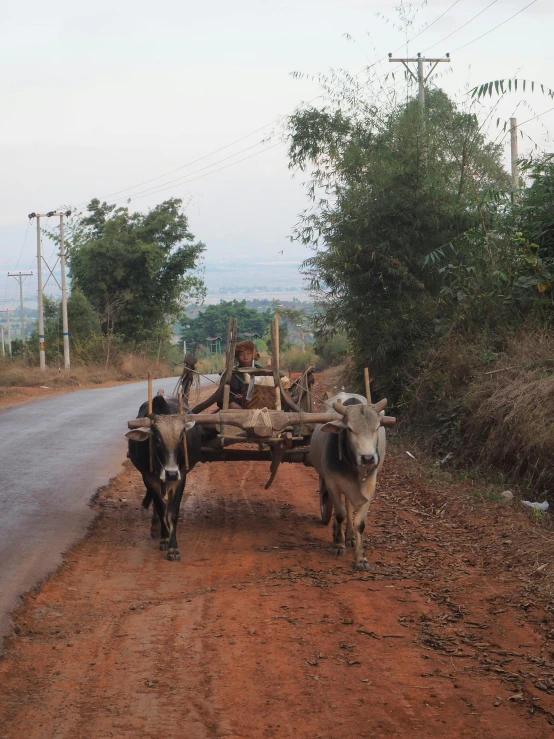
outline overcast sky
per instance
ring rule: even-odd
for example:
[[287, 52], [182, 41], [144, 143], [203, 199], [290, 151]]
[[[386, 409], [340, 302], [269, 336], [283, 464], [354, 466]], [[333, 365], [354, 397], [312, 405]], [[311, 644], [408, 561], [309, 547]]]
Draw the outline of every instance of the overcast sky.
[[[398, 0], [245, 0], [200, 2], [188, 0], [95, 0], [94, 4], [63, 0], [21, 1], [4, 6], [0, 36], [2, 109], [0, 142], [2, 163], [0, 211], [0, 305], [15, 296], [16, 282], [4, 276], [7, 270], [36, 268], [36, 236], [26, 217], [29, 212], [83, 204], [93, 197], [112, 199], [132, 196], [131, 208], [145, 209], [170, 196], [191, 200], [187, 208], [192, 232], [208, 244], [207, 261], [229, 261], [241, 257], [292, 260], [306, 255], [286, 240], [306, 201], [298, 179], [291, 179], [283, 144], [212, 174], [204, 174], [265, 149], [255, 145], [272, 127], [247, 136], [321, 92], [313, 81], [292, 79], [294, 69], [310, 74], [341, 68], [356, 73], [423, 31], [402, 53], [432, 56], [452, 52], [452, 63], [435, 82], [461, 101], [468, 85], [516, 75], [554, 87], [553, 43], [554, 1], [538, 0], [514, 19], [463, 49], [458, 50], [526, 6], [532, 0], [430, 0], [412, 4], [417, 13], [408, 34], [399, 29]], [[554, 111], [524, 125], [523, 132], [540, 145], [552, 149]], [[521, 122], [554, 106], [553, 100], [535, 93], [516, 113]], [[497, 135], [496, 118], [508, 119], [521, 97], [509, 95], [491, 118], [490, 135]], [[246, 135], [233, 146], [187, 167], [191, 162]], [[133, 197], [150, 187], [167, 185], [166, 191]], [[400, 74], [396, 84], [399, 92], [407, 87]], [[386, 73], [391, 65], [383, 61], [377, 68]], [[461, 27], [490, 4], [489, 8], [465, 27]], [[54, 248], [46, 241], [47, 256]], [[523, 147], [534, 146], [527, 138]]]

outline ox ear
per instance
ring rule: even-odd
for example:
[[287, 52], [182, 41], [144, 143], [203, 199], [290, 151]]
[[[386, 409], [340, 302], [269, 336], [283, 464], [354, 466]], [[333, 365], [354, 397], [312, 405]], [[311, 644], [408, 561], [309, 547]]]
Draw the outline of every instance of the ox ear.
[[145, 441], [151, 436], [151, 432], [150, 428], [146, 427], [142, 427], [137, 429], [133, 429], [129, 431], [125, 434], [126, 438], [134, 441], [139, 442]]
[[391, 427], [395, 425], [397, 420], [396, 417], [386, 416], [385, 417], [384, 412], [383, 410], [382, 415], [380, 413], [380, 425], [384, 427]]
[[341, 432], [345, 427], [341, 419], [337, 421], [331, 421], [323, 425], [320, 430], [325, 433], [333, 433], [337, 434]]
[[190, 422], [186, 422], [184, 426], [185, 432], [185, 433], [193, 428], [196, 424], [196, 422], [192, 421], [188, 421]]

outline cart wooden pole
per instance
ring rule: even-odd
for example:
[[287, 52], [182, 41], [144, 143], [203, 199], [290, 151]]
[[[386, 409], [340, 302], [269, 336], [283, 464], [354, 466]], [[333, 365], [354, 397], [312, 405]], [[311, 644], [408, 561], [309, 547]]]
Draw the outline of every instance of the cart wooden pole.
[[274, 320], [275, 326], [275, 336], [274, 359], [275, 361], [278, 371], [280, 367], [280, 345], [279, 340], [280, 342], [279, 331], [279, 313], [276, 311]]
[[273, 371], [275, 387], [275, 404], [276, 410], [281, 410], [281, 390], [279, 377], [280, 365], [279, 331], [279, 313], [276, 311], [273, 323], [272, 340], [273, 362]]
[[[152, 380], [152, 376], [151, 372], [148, 372], [148, 413], [150, 416], [153, 412], [153, 397]], [[153, 445], [152, 434], [150, 434], [149, 439], [149, 466], [150, 472], [154, 472], [153, 457]]]
[[148, 413], [152, 415], [153, 409], [153, 397], [152, 380], [152, 376], [151, 372], [148, 372]]
[[229, 408], [230, 396], [230, 387], [229, 383], [224, 385], [223, 395], [222, 408], [224, 410], [228, 410]]
[[[190, 468], [189, 464], [188, 449], [186, 433], [186, 428], [185, 426], [183, 437], [183, 448], [185, 464], [185, 470], [188, 472]], [[183, 416], [183, 393], [178, 393], [179, 414]]]
[[369, 404], [371, 404], [371, 396], [370, 383], [369, 372], [367, 366], [366, 368], [365, 366], [364, 371], [365, 392], [368, 403]]

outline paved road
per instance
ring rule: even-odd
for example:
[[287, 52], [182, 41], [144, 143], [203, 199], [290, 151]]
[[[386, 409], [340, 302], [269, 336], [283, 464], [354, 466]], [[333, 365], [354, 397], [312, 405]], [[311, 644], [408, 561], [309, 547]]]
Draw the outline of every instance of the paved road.
[[[10, 629], [9, 613], [19, 603], [19, 597], [57, 567], [62, 562], [62, 554], [85, 533], [94, 516], [88, 503], [97, 490], [119, 472], [126, 455], [126, 421], [135, 416], [140, 405], [147, 397], [147, 382], [141, 382], [106, 388], [79, 391], [47, 398], [0, 412], [0, 640]], [[170, 395], [178, 378], [154, 380], [154, 394], [160, 386]]]

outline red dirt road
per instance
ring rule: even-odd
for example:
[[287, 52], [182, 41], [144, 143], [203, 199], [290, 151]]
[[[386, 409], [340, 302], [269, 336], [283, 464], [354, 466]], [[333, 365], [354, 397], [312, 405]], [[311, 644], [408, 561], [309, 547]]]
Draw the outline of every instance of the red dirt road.
[[30, 596], [15, 619], [17, 631], [0, 663], [0, 738], [9, 739], [153, 738], [340, 739], [355, 737], [522, 737], [535, 739], [552, 736], [554, 717], [554, 630], [547, 600], [539, 595], [545, 567], [529, 580], [536, 563], [525, 562], [522, 553], [528, 543], [548, 534], [530, 525], [525, 517], [495, 503], [479, 503], [467, 488], [429, 483], [406, 456], [393, 452], [386, 462], [366, 531], [371, 573], [354, 573], [351, 552], [337, 561], [330, 554], [330, 529], [319, 524], [315, 471], [296, 465], [283, 465], [271, 490], [263, 491], [267, 465], [250, 463], [200, 465], [191, 475], [180, 527], [181, 563], [168, 562], [149, 538], [149, 517], [140, 507], [142, 491], [138, 474], [129, 468], [101, 493], [96, 504], [101, 513], [89, 537], [67, 556], [65, 565], [38, 591]]

